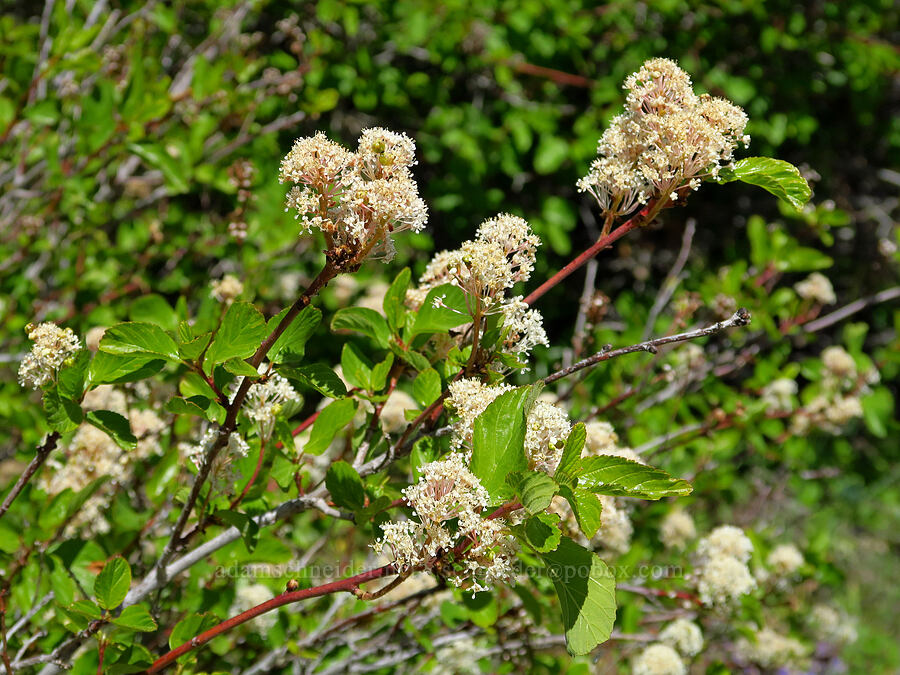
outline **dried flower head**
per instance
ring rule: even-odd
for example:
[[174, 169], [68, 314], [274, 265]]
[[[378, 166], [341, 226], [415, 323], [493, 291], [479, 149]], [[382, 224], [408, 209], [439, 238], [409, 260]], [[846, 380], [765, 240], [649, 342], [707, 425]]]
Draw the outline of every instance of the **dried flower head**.
[[38, 325], [28, 324], [26, 328], [28, 338], [34, 342], [31, 350], [22, 361], [18, 373], [18, 381], [21, 386], [29, 386], [36, 389], [48, 383], [55, 378], [58, 371], [66, 362], [78, 352], [81, 347], [79, 339], [69, 327], [64, 329], [49, 321]]

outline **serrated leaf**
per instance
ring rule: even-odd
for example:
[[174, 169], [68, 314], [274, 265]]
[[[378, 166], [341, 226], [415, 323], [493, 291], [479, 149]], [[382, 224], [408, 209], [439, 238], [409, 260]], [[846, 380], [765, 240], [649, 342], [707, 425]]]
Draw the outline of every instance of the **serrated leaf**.
[[353, 345], [349, 343], [345, 343], [341, 353], [341, 364], [342, 372], [346, 381], [353, 386], [368, 391], [372, 391], [372, 369], [373, 365], [369, 359], [358, 349]]
[[247, 362], [241, 359], [235, 358], [226, 361], [223, 365], [226, 371], [236, 375], [248, 377], [255, 379], [260, 377], [259, 371]]
[[529, 545], [539, 553], [546, 553], [557, 549], [561, 541], [561, 531], [558, 525], [561, 518], [556, 514], [546, 513], [540, 513], [525, 522], [522, 530]]
[[208, 333], [191, 339], [179, 345], [179, 353], [184, 360], [193, 361], [198, 359], [209, 344], [212, 338], [212, 333]]
[[160, 327], [150, 323], [138, 322], [123, 322], [108, 328], [104, 333], [99, 346], [101, 352], [122, 356], [129, 355], [162, 358], [173, 361], [179, 361], [178, 349], [174, 340]]
[[555, 471], [554, 478], [557, 482], [567, 484], [574, 486], [577, 480], [577, 472], [581, 456], [586, 439], [586, 429], [584, 423], [578, 423], [572, 429], [567, 438], [560, 461]]
[[100, 351], [94, 355], [89, 371], [89, 378], [91, 386], [138, 381], [152, 376], [159, 372], [165, 365], [165, 361], [157, 357], [141, 354], [115, 355]]
[[129, 451], [134, 449], [137, 444], [137, 439], [133, 434], [131, 430], [129, 421], [123, 416], [115, 412], [107, 410], [94, 410], [87, 413], [86, 420], [91, 424], [104, 432], [113, 439], [116, 444], [121, 448]]
[[616, 608], [614, 576], [599, 556], [564, 537], [555, 551], [540, 554], [546, 565], [559, 599], [568, 650], [571, 654], [582, 655], [589, 653], [598, 645], [609, 639], [615, 620]]
[[567, 499], [580, 529], [585, 536], [589, 540], [595, 536], [601, 525], [602, 505], [599, 498], [593, 493], [583, 488], [571, 488], [565, 485], [560, 487], [560, 495]]
[[101, 609], [94, 602], [87, 600], [78, 600], [68, 605], [67, 609], [72, 612], [88, 617], [89, 619], [96, 620], [102, 617]]
[[349, 463], [339, 460], [331, 465], [326, 474], [326, 486], [336, 506], [345, 508], [355, 511], [363, 508], [365, 501], [365, 491], [363, 483], [357, 471]]
[[103, 569], [95, 580], [93, 589], [98, 605], [104, 609], [111, 610], [119, 606], [127, 595], [131, 582], [131, 570], [127, 561], [120, 556], [116, 556], [106, 563]]
[[218, 624], [222, 620], [212, 614], [208, 613], [197, 614], [190, 613], [177, 623], [172, 630], [169, 636], [168, 642], [170, 649], [175, 649], [206, 630]]
[[336, 436], [354, 417], [356, 410], [356, 402], [352, 399], [348, 398], [334, 401], [321, 410], [312, 427], [309, 440], [304, 448], [306, 454], [319, 455], [327, 449]]
[[[274, 343], [267, 356], [270, 361], [278, 364], [282, 363], [295, 364], [300, 362], [304, 356], [306, 343], [313, 334], [321, 321], [322, 313], [318, 308], [308, 306], [302, 310], [282, 334]], [[290, 309], [286, 309], [268, 321], [267, 330], [270, 334], [277, 326]]]
[[[465, 293], [458, 287], [451, 284], [445, 284], [430, 290], [416, 315], [410, 336], [429, 333], [443, 333], [451, 329], [471, 321], [466, 302]], [[435, 307], [435, 300], [440, 299], [440, 306]]]
[[529, 468], [524, 449], [524, 442], [527, 414], [533, 402], [531, 386], [525, 386], [504, 393], [495, 399], [475, 421], [473, 436], [473, 452], [470, 467], [472, 471], [480, 480], [492, 498], [499, 501], [512, 494], [512, 489], [506, 482], [506, 476], [515, 471], [524, 471]]
[[58, 388], [60, 395], [73, 400], [80, 400], [84, 391], [88, 370], [91, 360], [91, 351], [82, 348], [75, 356], [69, 364], [64, 366], [59, 370], [57, 378]]
[[441, 379], [437, 371], [432, 368], [427, 368], [418, 373], [413, 383], [413, 397], [421, 406], [426, 407], [435, 401], [441, 395]]
[[142, 605], [132, 605], [123, 609], [120, 615], [112, 620], [112, 623], [121, 627], [143, 632], [151, 632], [157, 630], [157, 624], [150, 614], [146, 606]]
[[204, 362], [204, 367], [207, 372], [212, 372], [213, 366], [233, 358], [244, 359], [252, 355], [257, 349], [268, 334], [263, 316], [254, 306], [246, 302], [234, 302], [227, 310], [220, 326], [206, 354]]
[[691, 493], [693, 488], [686, 480], [673, 478], [664, 471], [620, 457], [601, 455], [582, 459], [578, 470], [579, 486], [595, 493], [616, 496], [624, 496], [655, 500], [665, 497], [683, 496]]
[[391, 333], [386, 320], [376, 311], [369, 308], [359, 307], [350, 307], [338, 310], [332, 319], [331, 326], [331, 331], [347, 331], [360, 333], [372, 338], [381, 348], [387, 348]]
[[66, 397], [60, 395], [55, 385], [43, 391], [43, 406], [48, 423], [56, 432], [65, 433], [75, 430], [83, 420], [82, 410], [78, 403]]
[[394, 355], [389, 352], [385, 359], [373, 366], [371, 376], [370, 384], [372, 392], [377, 392], [383, 390], [387, 384], [387, 379], [393, 365]]
[[279, 372], [287, 377], [296, 379], [326, 396], [332, 398], [340, 398], [346, 396], [347, 390], [345, 386], [334, 370], [324, 364], [319, 363], [296, 367], [279, 367]]
[[405, 325], [407, 316], [407, 310], [405, 304], [405, 300], [408, 287], [411, 280], [411, 271], [407, 266], [398, 274], [385, 294], [382, 305], [390, 328], [394, 333], [398, 333]]
[[559, 487], [554, 479], [542, 472], [534, 471], [514, 471], [507, 476], [506, 481], [513, 490], [526, 510], [531, 514], [535, 514], [545, 510], [549, 506]]
[[736, 180], [761, 187], [799, 211], [809, 200], [811, 196], [811, 190], [807, 182], [802, 176], [797, 168], [788, 162], [766, 157], [751, 157], [737, 161], [732, 169], [723, 172], [718, 182], [731, 182]]

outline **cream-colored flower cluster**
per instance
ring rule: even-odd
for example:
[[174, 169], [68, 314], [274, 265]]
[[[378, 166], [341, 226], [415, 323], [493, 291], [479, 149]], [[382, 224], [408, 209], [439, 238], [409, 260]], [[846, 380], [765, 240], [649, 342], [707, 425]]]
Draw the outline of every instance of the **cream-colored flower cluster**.
[[829, 279], [819, 272], [814, 272], [805, 279], [795, 284], [794, 289], [801, 298], [812, 301], [821, 305], [834, 304], [837, 299], [832, 285]]
[[680, 200], [692, 189], [696, 190], [703, 179], [717, 176], [721, 168], [730, 164], [739, 143], [749, 145], [749, 137], [743, 133], [748, 119], [743, 110], [724, 99], [694, 93], [690, 76], [671, 59], [657, 58], [648, 61], [625, 81], [624, 88], [628, 92], [624, 112], [613, 119], [598, 143], [598, 158], [593, 162], [589, 173], [578, 182], [578, 188], [593, 195], [604, 213], [611, 217], [629, 214], [653, 198]]
[[534, 267], [536, 249], [541, 243], [524, 219], [508, 214], [500, 214], [481, 223], [474, 239], [463, 243], [459, 249], [437, 253], [426, 267], [416, 287], [407, 292], [407, 304], [414, 309], [419, 309], [431, 290], [445, 284], [451, 284], [465, 291], [470, 309], [485, 315], [501, 315], [504, 329], [503, 348], [507, 353], [528, 355], [535, 345], [549, 345], [540, 312], [527, 306], [520, 296], [506, 297], [507, 292], [517, 283], [527, 281]]
[[[209, 473], [210, 481], [215, 490], [226, 491], [230, 489], [234, 482], [241, 479], [241, 474], [234, 462], [240, 458], [247, 457], [249, 450], [249, 445], [236, 431], [229, 435], [226, 446], [220, 450], [214, 460]], [[219, 431], [211, 428], [206, 430], [197, 444], [181, 443], [179, 448], [183, 456], [187, 459], [199, 470], [202, 466], [206, 455], [216, 441]]]
[[753, 547], [752, 543], [742, 530], [733, 526], [720, 526], [699, 542], [698, 551], [701, 561], [698, 579], [698, 589], [702, 602], [707, 605], [728, 606], [738, 601], [741, 596], [750, 593], [757, 585], [747, 566]]
[[810, 613], [808, 621], [817, 639], [840, 646], [852, 643], [857, 640], [857, 630], [849, 618], [828, 605], [822, 604], [816, 604]]
[[227, 304], [233, 303], [244, 291], [244, 287], [241, 281], [235, 276], [231, 274], [227, 274], [219, 280], [214, 280], [211, 284], [211, 293], [212, 297], [220, 302]]
[[[235, 596], [229, 610], [229, 615], [234, 616], [257, 606], [274, 598], [274, 593], [270, 588], [260, 583], [251, 583], [241, 580], [236, 583]], [[258, 631], [264, 633], [272, 629], [277, 622], [278, 612], [266, 612], [252, 619], [248, 624]]]
[[766, 561], [768, 565], [777, 576], [781, 577], [789, 577], [798, 571], [804, 565], [804, 557], [798, 548], [792, 544], [782, 544], [775, 547], [768, 555]]
[[287, 210], [294, 210], [306, 230], [317, 229], [323, 231], [329, 249], [359, 263], [357, 256], [377, 254], [387, 260], [393, 256], [394, 249], [390, 234], [406, 230], [421, 231], [427, 220], [427, 209], [409, 169], [415, 164], [415, 144], [407, 135], [380, 128], [365, 129], [359, 139], [357, 151], [353, 152], [330, 140], [321, 131], [314, 136], [298, 139], [281, 164], [280, 181], [293, 184], [287, 196]]
[[54, 379], [58, 370], [82, 348], [79, 339], [69, 327], [64, 329], [51, 322], [45, 322], [35, 326], [29, 323], [26, 327], [28, 338], [34, 342], [31, 350], [22, 361], [18, 373], [18, 381], [21, 386], [27, 386], [37, 389], [50, 382]]
[[[525, 452], [531, 469], [552, 473], [559, 462], [567, 438], [572, 428], [565, 410], [547, 401], [537, 400], [526, 419]], [[484, 384], [475, 378], [463, 378], [450, 384], [445, 406], [458, 417], [453, 426], [451, 444], [456, 450], [471, 446], [475, 420], [499, 396], [513, 387], [503, 384], [493, 386]]]
[[276, 373], [272, 373], [264, 382], [256, 382], [248, 389], [243, 410], [249, 418], [257, 423], [261, 439], [269, 439], [274, 431], [275, 420], [286, 402], [295, 402], [301, 399], [287, 379]]
[[443, 459], [423, 465], [421, 478], [416, 484], [404, 489], [403, 493], [417, 520], [396, 521], [382, 525], [383, 536], [372, 544], [373, 551], [380, 553], [390, 550], [393, 560], [401, 570], [434, 570], [447, 578], [455, 585], [477, 592], [512, 578], [516, 542], [506, 531], [507, 525], [503, 519], [485, 519], [481, 512], [490, 505], [489, 495], [478, 479], [468, 468], [465, 457], [460, 453], [452, 453]]
[[666, 548], [675, 549], [684, 549], [696, 536], [696, 528], [693, 520], [690, 515], [679, 509], [673, 509], [667, 513], [660, 525], [660, 540]]
[[788, 378], [778, 378], [773, 380], [764, 387], [761, 393], [761, 399], [768, 411], [776, 413], [784, 413], [792, 411], [795, 405], [794, 401], [798, 391], [798, 385], [795, 380]]
[[702, 651], [704, 644], [703, 634], [700, 628], [696, 623], [684, 618], [679, 618], [667, 626], [659, 635], [659, 640], [673, 647], [682, 655], [689, 658], [694, 657]]
[[747, 638], [740, 638], [735, 647], [737, 653], [743, 660], [754, 663], [764, 668], [784, 668], [799, 665], [806, 653], [806, 647], [796, 639], [785, 636], [769, 628], [765, 627], [755, 633], [753, 641]]
[[649, 646], [639, 653], [632, 663], [632, 675], [685, 675], [687, 670], [685, 665], [677, 651], [667, 644], [658, 643]]

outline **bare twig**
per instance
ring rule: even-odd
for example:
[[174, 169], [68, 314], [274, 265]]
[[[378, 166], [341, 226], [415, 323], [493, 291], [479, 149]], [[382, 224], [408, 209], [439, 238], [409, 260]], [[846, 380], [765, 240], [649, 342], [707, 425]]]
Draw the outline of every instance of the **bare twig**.
[[36, 454], [5, 499], [0, 507], [0, 519], [7, 512], [13, 502], [23, 489], [32, 476], [33, 476], [55, 448], [60, 436], [59, 432], [52, 432], [45, 440], [43, 444], [38, 448]]
[[839, 322], [860, 311], [867, 307], [900, 298], [900, 286], [894, 286], [867, 297], [861, 298], [822, 317], [808, 323], [804, 327], [804, 331], [808, 333], [815, 332]]
[[555, 372], [544, 379], [544, 383], [550, 383], [583, 369], [591, 367], [601, 362], [626, 354], [643, 351], [654, 353], [658, 352], [658, 347], [667, 344], [695, 339], [711, 335], [732, 327], [749, 325], [751, 316], [746, 309], [740, 308], [730, 319], [699, 329], [646, 341], [633, 345], [616, 349], [605, 349], [568, 367]]

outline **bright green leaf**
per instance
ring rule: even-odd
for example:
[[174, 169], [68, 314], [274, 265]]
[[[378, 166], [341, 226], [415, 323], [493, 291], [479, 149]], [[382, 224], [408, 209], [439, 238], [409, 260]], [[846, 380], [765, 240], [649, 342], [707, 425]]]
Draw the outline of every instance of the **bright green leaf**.
[[91, 424], [104, 432], [112, 438], [119, 447], [125, 450], [132, 450], [136, 447], [137, 439], [132, 433], [128, 419], [118, 413], [107, 410], [96, 410], [87, 412], [86, 420]]
[[355, 511], [363, 508], [365, 501], [365, 491], [363, 483], [357, 471], [349, 463], [339, 460], [331, 465], [326, 474], [326, 486], [336, 506], [345, 508]]
[[352, 399], [348, 398], [334, 401], [320, 411], [314, 423], [310, 433], [310, 438], [303, 450], [306, 454], [319, 455], [325, 451], [337, 435], [354, 417], [356, 410], [356, 402]]
[[120, 556], [116, 556], [107, 562], [103, 569], [95, 580], [93, 590], [98, 604], [101, 608], [110, 610], [119, 606], [127, 595], [131, 582], [131, 570], [127, 561]]

